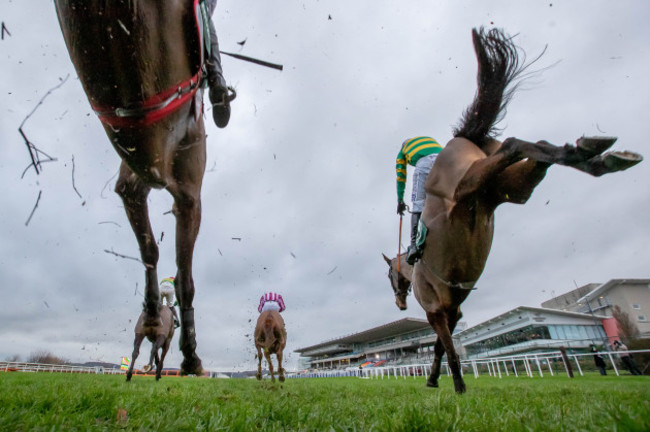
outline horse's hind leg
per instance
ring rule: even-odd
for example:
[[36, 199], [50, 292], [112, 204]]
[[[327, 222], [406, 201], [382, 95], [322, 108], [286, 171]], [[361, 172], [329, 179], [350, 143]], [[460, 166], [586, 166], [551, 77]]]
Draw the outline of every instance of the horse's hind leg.
[[263, 356], [262, 351], [260, 346], [256, 346], [258, 354], [257, 353], [258, 365], [258, 370], [256, 376], [257, 380], [261, 380], [262, 378], [262, 369], [261, 365]]
[[276, 354], [276, 355], [278, 363], [278, 369], [279, 379], [280, 383], [285, 381], [285, 371], [282, 365], [283, 356], [283, 352], [280, 348]]
[[169, 338], [165, 338], [165, 339], [162, 345], [161, 350], [160, 358], [159, 360], [156, 353], [156, 357], [157, 365], [156, 376], [156, 380], [159, 380], [161, 377], [162, 370], [164, 366], [164, 360], [169, 349], [170, 343], [171, 340]]
[[426, 384], [429, 387], [438, 387], [438, 379], [440, 375], [441, 366], [442, 358], [445, 352], [444, 347], [440, 338], [437, 338], [434, 347], [434, 359], [432, 364], [430, 376], [428, 378]]
[[132, 357], [130, 365], [126, 375], [126, 382], [130, 381], [132, 376], [135, 362], [139, 354], [140, 347], [145, 335], [141, 333], [136, 333], [134, 341], [134, 349], [132, 353]]
[[266, 359], [268, 365], [269, 371], [271, 378], [271, 382], [275, 382], [274, 370], [273, 365], [271, 359], [271, 354], [269, 350], [268, 349], [264, 349], [264, 355]]
[[184, 358], [181, 367], [181, 373], [201, 375], [202, 371], [202, 363], [196, 352], [196, 339], [193, 300], [195, 291], [192, 273], [192, 265], [195, 242], [198, 234], [201, 220], [201, 202], [200, 195], [201, 183], [205, 165], [205, 146], [195, 145], [179, 151], [188, 153], [177, 156], [174, 162], [175, 179], [176, 183], [169, 185], [167, 188], [174, 198], [173, 210], [177, 220], [176, 225], [176, 255], [177, 273], [175, 281], [175, 288], [180, 307], [181, 317], [181, 331], [179, 343]]
[[131, 170], [126, 163], [122, 161], [119, 177], [115, 189], [122, 199], [130, 223], [139, 245], [141, 257], [145, 267], [145, 310], [149, 321], [159, 318], [159, 308], [160, 296], [158, 286], [156, 266], [159, 258], [159, 253], [149, 219], [147, 200], [150, 189]]

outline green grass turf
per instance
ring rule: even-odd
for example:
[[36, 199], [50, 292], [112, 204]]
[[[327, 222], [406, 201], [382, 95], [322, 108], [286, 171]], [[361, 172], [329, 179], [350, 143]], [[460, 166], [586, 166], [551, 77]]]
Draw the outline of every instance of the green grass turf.
[[455, 395], [451, 378], [443, 376], [439, 389], [425, 388], [425, 378], [389, 379], [332, 378], [287, 380], [283, 384], [247, 379], [221, 379], [164, 377], [157, 383], [152, 377], [134, 376], [130, 383], [125, 382], [124, 376], [35, 373], [0, 372], [0, 431], [144, 430], [165, 431], [372, 431], [605, 431], [650, 431], [650, 377], [588, 375], [571, 379], [564, 377], [480, 377], [466, 376], [467, 394]]

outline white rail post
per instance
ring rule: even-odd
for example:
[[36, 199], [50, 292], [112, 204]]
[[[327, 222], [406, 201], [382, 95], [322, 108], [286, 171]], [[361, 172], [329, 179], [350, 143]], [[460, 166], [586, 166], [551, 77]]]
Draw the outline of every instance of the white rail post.
[[608, 356], [609, 357], [612, 364], [614, 370], [617, 376], [620, 376], [615, 362], [611, 353], [607, 352]]
[[579, 363], [578, 359], [576, 355], [573, 356], [576, 363], [578, 369], [581, 376], [583, 376], [583, 373]]

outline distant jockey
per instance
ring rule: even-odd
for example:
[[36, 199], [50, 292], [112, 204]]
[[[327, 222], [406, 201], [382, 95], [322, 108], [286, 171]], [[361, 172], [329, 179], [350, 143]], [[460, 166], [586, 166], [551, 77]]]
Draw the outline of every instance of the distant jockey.
[[257, 310], [261, 313], [265, 311], [272, 310], [280, 313], [285, 310], [285, 305], [282, 297], [280, 294], [269, 292], [261, 296], [259, 305]]
[[412, 265], [419, 259], [421, 255], [416, 246], [416, 242], [420, 217], [423, 210], [426, 196], [424, 187], [426, 179], [432, 167], [437, 156], [443, 148], [432, 138], [424, 136], [411, 138], [404, 141], [396, 158], [397, 188], [397, 196], [398, 200], [397, 213], [403, 215], [406, 208], [404, 201], [404, 194], [407, 176], [407, 163], [415, 167], [413, 178], [412, 195], [412, 206], [411, 211], [412, 215], [411, 224], [411, 243], [407, 251], [407, 262]]
[[174, 318], [174, 322], [175, 328], [179, 328], [179, 319], [175, 307], [178, 303], [174, 299], [175, 294], [175, 290], [174, 277], [163, 278], [160, 284], [160, 288], [159, 288], [161, 299], [161, 305], [164, 299], [172, 311]]

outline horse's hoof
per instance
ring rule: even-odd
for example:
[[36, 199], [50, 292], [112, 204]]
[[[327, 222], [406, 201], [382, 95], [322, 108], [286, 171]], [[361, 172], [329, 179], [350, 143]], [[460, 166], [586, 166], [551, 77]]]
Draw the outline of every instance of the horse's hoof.
[[181, 364], [181, 375], [192, 375], [201, 376], [203, 372], [202, 364], [200, 358], [195, 354], [189, 358], [185, 358]]
[[436, 382], [434, 382], [427, 380], [426, 385], [427, 387], [438, 388], [439, 386], [439, 385], [436, 380]]
[[256, 379], [260, 381], [262, 380], [262, 375], [260, 374], [256, 374]]
[[618, 171], [625, 170], [639, 163], [643, 160], [643, 157], [639, 154], [633, 152], [625, 151], [617, 151], [613, 152], [610, 152], [603, 155], [603, 162], [605, 166], [608, 170], [608, 172], [614, 172]]
[[126, 379], [127, 382], [130, 382], [132, 376], [131, 374], [127, 374]]
[[150, 365], [145, 365], [142, 369], [142, 370], [144, 373], [148, 373], [152, 368], [152, 366]]
[[279, 379], [280, 382], [284, 382], [285, 381], [285, 377], [284, 376], [280, 376]]
[[576, 147], [591, 156], [594, 156], [602, 153], [609, 148], [616, 142], [617, 138], [615, 137], [585, 137], [583, 136], [576, 141]]

